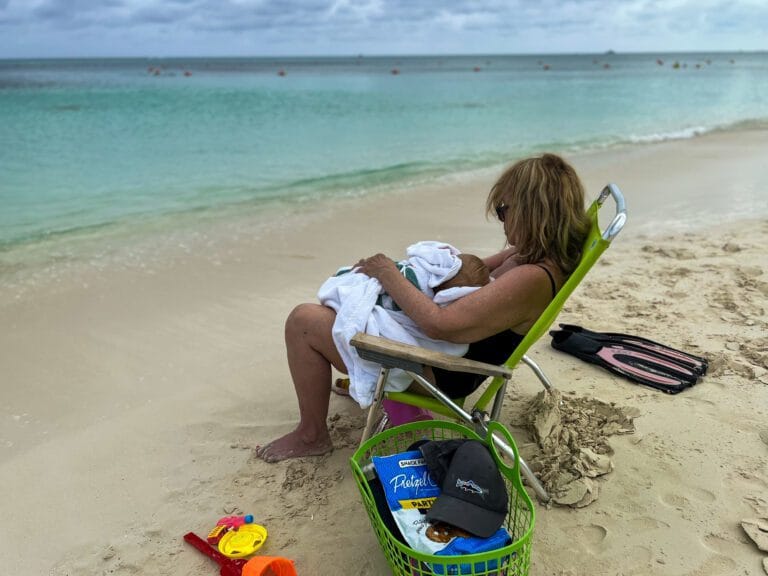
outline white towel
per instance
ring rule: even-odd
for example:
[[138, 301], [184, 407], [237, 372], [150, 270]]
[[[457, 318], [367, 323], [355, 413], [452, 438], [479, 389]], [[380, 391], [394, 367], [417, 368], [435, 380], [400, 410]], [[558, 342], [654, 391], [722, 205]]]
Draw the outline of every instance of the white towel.
[[[349, 372], [350, 382], [350, 394], [364, 409], [372, 404], [380, 368], [378, 364], [361, 359], [349, 341], [356, 333], [361, 332], [458, 356], [465, 354], [469, 346], [465, 344], [456, 344], [426, 337], [412, 320], [404, 312], [386, 308], [386, 298], [379, 306], [376, 301], [383, 290], [379, 281], [361, 273], [349, 272], [328, 279], [319, 289], [318, 296], [321, 303], [335, 310], [337, 314], [332, 330], [333, 340]], [[461, 267], [458, 250], [448, 244], [435, 242], [421, 242], [408, 247], [409, 259], [404, 262], [415, 270], [421, 289], [431, 297], [433, 293], [432, 288], [456, 275]], [[411, 383], [410, 377], [400, 370], [391, 370], [387, 386], [387, 391], [404, 391]], [[442, 306], [479, 288], [477, 287], [461, 287], [442, 291], [438, 295]]]
[[409, 246], [406, 251], [407, 264], [414, 268], [419, 278], [420, 286], [433, 288], [454, 277], [460, 270], [462, 263], [458, 256], [461, 252], [451, 245], [446, 243], [434, 241], [422, 241]]

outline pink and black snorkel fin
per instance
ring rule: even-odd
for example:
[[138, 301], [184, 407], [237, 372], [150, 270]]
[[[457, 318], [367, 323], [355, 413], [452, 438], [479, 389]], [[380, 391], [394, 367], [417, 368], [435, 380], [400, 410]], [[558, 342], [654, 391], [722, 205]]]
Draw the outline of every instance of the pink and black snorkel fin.
[[708, 363], [706, 359], [670, 347], [648, 339], [627, 334], [594, 332], [575, 325], [560, 324], [561, 330], [554, 330], [550, 332], [552, 347], [637, 382], [671, 394], [675, 394], [695, 384], [706, 372]]

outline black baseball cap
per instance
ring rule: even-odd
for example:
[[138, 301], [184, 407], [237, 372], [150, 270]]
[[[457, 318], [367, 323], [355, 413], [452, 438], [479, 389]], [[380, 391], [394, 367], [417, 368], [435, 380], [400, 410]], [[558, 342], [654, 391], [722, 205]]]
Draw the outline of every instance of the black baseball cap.
[[508, 512], [508, 496], [505, 483], [491, 454], [483, 443], [475, 440], [465, 442], [456, 449], [442, 485], [442, 491], [426, 514], [426, 519], [430, 521], [442, 521], [482, 538], [491, 537], [503, 524]]

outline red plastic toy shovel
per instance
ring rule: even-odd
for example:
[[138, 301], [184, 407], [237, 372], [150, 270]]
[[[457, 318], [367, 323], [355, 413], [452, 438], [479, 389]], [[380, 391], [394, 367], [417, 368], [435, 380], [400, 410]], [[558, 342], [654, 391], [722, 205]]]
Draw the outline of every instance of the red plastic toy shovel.
[[220, 576], [241, 576], [243, 568], [248, 561], [244, 559], [231, 559], [223, 555], [217, 550], [213, 548], [204, 540], [193, 533], [190, 532], [184, 535], [184, 540], [200, 551], [200, 552], [214, 560], [220, 567]]

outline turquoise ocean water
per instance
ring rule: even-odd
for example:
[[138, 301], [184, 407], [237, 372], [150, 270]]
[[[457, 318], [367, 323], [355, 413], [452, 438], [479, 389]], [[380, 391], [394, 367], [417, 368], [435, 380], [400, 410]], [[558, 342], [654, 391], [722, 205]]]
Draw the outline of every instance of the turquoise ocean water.
[[275, 203], [315, 197], [357, 195], [385, 186], [417, 182], [439, 174], [489, 167], [528, 153], [548, 149], [575, 151], [627, 143], [691, 137], [708, 131], [768, 123], [768, 53], [682, 54], [234, 59], [0, 60], [0, 256], [18, 247], [46, 243], [82, 233], [98, 234], [159, 219], [170, 225], [175, 217], [264, 210]]

